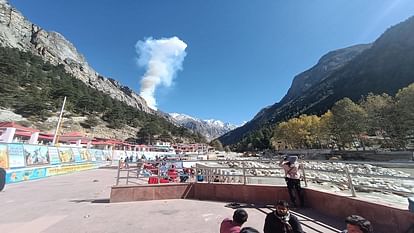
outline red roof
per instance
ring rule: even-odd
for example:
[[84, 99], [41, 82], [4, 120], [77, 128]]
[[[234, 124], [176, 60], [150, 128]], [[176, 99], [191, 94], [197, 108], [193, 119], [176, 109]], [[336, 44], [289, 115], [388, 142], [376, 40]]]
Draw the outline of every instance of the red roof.
[[[32, 133], [36, 132], [40, 132], [40, 130], [32, 128], [22, 126], [13, 122], [0, 122], [0, 128], [16, 128], [16, 132], [15, 135], [21, 136], [25, 136], [30, 137]], [[82, 143], [86, 143], [90, 141], [90, 139], [84, 133], [80, 132], [69, 132], [59, 136], [59, 141], [74, 142], [80, 139]], [[92, 145], [116, 145], [133, 146], [137, 146], [141, 147], [143, 145], [134, 145], [118, 140], [114, 139], [96, 138], [92, 141]], [[39, 133], [39, 139], [53, 140], [54, 134], [46, 133]]]
[[60, 136], [63, 137], [84, 137], [85, 135], [84, 133], [80, 132], [70, 132], [66, 133]]
[[32, 133], [31, 132], [17, 131], [16, 130], [15, 135], [18, 136], [31, 137]]
[[44, 139], [52, 141], [54, 136], [53, 134], [48, 134], [40, 133], [39, 135], [39, 139]]
[[15, 123], [16, 122], [0, 122], [0, 128], [16, 128], [16, 131], [18, 131], [33, 132], [40, 132], [40, 130], [28, 127], [25, 127]]
[[110, 141], [92, 141], [92, 145], [113, 145], [115, 144]]
[[[83, 139], [79, 139], [81, 140], [81, 144], [86, 144], [90, 142], [90, 140], [85, 138], [81, 138]], [[62, 141], [73, 143], [77, 143], [78, 140], [59, 140]]]
[[98, 140], [95, 140], [91, 143], [94, 145], [122, 145], [131, 146], [133, 145], [122, 141], [111, 139], [106, 139], [108, 140], [102, 139]]

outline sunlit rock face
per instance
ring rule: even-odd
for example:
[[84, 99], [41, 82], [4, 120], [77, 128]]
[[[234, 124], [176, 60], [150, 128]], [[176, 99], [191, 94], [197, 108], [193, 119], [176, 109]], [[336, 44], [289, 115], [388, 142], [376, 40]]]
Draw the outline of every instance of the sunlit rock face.
[[140, 110], [150, 113], [155, 112], [147, 106], [146, 102], [142, 98], [127, 87], [122, 85], [116, 81], [99, 75], [87, 62], [84, 56], [78, 52], [74, 45], [58, 32], [49, 32], [37, 25], [27, 20], [19, 11], [14, 8], [5, 0], [0, 0], [0, 46], [16, 48], [23, 51], [31, 52], [40, 56], [45, 60], [54, 65], [63, 65], [66, 71], [90, 86], [109, 95], [113, 98], [121, 101]]

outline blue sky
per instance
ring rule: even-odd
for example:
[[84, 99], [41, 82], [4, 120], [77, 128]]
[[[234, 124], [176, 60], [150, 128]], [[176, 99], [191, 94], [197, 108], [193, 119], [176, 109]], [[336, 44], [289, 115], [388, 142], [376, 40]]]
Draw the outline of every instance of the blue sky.
[[136, 42], [151, 37], [155, 39], [177, 37], [186, 44], [186, 55], [182, 64], [182, 70], [178, 71], [171, 86], [157, 88], [155, 94], [158, 109], [165, 112], [175, 112], [187, 114], [202, 119], [216, 119], [236, 124], [251, 120], [259, 110], [278, 101], [286, 94], [294, 76], [314, 66], [320, 57], [329, 51], [357, 44], [372, 42], [389, 27], [414, 15], [414, 1], [410, 0], [323, 0], [298, 0], [294, 1], [264, 0], [255, 1], [247, 0], [142, 0], [138, 1], [128, 0], [121, 1], [109, 0], [92, 1], [78, 0], [65, 1], [61, 0], [11, 0], [10, 3], [25, 15], [31, 21], [46, 29], [59, 32], [75, 45], [95, 70], [104, 76], [113, 78], [130, 87], [138, 93], [140, 89], [140, 81], [146, 70], [137, 64]]

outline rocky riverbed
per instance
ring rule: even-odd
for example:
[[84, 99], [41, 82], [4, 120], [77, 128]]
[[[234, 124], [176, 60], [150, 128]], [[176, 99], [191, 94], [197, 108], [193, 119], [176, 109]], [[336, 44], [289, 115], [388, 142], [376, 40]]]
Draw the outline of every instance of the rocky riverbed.
[[[393, 169], [376, 166], [369, 164], [353, 164], [337, 162], [303, 161], [302, 165], [304, 169], [307, 181], [322, 186], [328, 186], [332, 190], [349, 190], [348, 178], [346, 174], [346, 168], [349, 171], [355, 190], [362, 192], [374, 192], [392, 193], [404, 196], [410, 196], [414, 195], [414, 178], [408, 173]], [[244, 167], [247, 168], [246, 173], [254, 176], [277, 177], [284, 177], [284, 171], [278, 165], [278, 161], [268, 161], [264, 162], [260, 161], [229, 161], [225, 160], [218, 163], [229, 167], [231, 173], [242, 174], [241, 169], [244, 163]], [[229, 174], [229, 172], [222, 172], [222, 174]]]

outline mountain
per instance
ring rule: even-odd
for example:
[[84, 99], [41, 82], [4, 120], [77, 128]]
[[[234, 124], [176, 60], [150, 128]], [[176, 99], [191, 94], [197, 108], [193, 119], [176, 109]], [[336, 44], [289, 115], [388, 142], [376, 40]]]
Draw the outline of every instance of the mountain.
[[375, 94], [387, 93], [393, 96], [399, 89], [407, 86], [414, 81], [414, 35], [414, 16], [386, 30], [374, 43], [367, 45], [359, 45], [330, 52], [322, 57], [314, 67], [296, 76], [289, 91], [281, 101], [263, 109], [250, 121], [243, 126], [227, 133], [218, 139], [225, 145], [235, 144], [245, 140], [253, 133], [270, 127], [279, 122], [304, 114], [322, 114], [332, 107], [335, 102], [345, 97], [358, 101], [363, 96], [371, 92]]
[[39, 56], [54, 65], [63, 65], [66, 71], [83, 82], [99, 91], [107, 94], [113, 98], [121, 101], [142, 111], [150, 113], [155, 113], [152, 109], [148, 107], [144, 99], [137, 95], [134, 91], [127, 87], [122, 85], [114, 79], [104, 77], [98, 73], [91, 67], [88, 64], [84, 56], [77, 51], [74, 45], [57, 32], [49, 32], [37, 25], [27, 20], [19, 11], [14, 8], [5, 0], [0, 0], [0, 46], [5, 47], [16, 48], [22, 51], [30, 52]]
[[20, 124], [51, 132], [55, 129], [58, 118], [57, 115], [62, 105], [63, 97], [67, 97], [61, 133], [79, 131], [89, 136], [121, 139], [133, 142], [144, 143], [160, 137], [170, 140], [176, 140], [184, 142], [203, 142], [205, 139], [180, 126], [173, 124], [161, 111], [155, 111], [148, 107], [144, 99], [139, 96], [127, 87], [121, 85], [113, 79], [104, 77], [96, 72], [87, 62], [83, 55], [78, 52], [73, 44], [68, 41], [59, 33], [47, 31], [29, 21], [5, 0], [0, 0], [0, 121], [16, 121]]
[[172, 121], [181, 126], [191, 130], [195, 133], [199, 133], [204, 136], [210, 141], [234, 129], [238, 127], [229, 123], [224, 123], [218, 120], [203, 120], [192, 117], [184, 114], [174, 113], [169, 114], [172, 119]]

